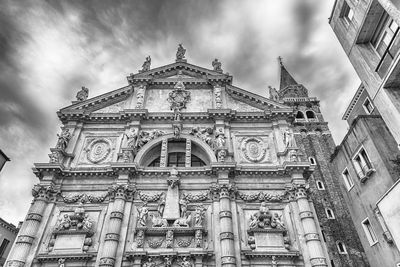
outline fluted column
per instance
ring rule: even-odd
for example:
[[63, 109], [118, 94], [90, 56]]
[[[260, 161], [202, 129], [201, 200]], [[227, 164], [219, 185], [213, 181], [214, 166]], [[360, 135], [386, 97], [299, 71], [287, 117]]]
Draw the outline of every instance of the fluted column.
[[221, 257], [221, 265], [228, 267], [236, 267], [236, 263], [234, 241], [233, 224], [232, 220], [231, 203], [231, 197], [234, 193], [234, 186], [231, 184], [220, 184], [213, 187], [217, 190], [214, 190], [214, 195], [215, 193], [219, 194], [219, 204], [220, 210], [219, 214], [220, 228], [220, 235]]
[[25, 266], [25, 263], [28, 256], [42, 220], [43, 214], [46, 208], [48, 202], [50, 198], [54, 196], [56, 192], [52, 185], [48, 186], [39, 185], [35, 185], [32, 191], [32, 195], [34, 196], [34, 200], [29, 210], [26, 218], [19, 232], [15, 245], [12, 249], [8, 257], [6, 266], [11, 267], [21, 267]]
[[119, 184], [114, 186], [110, 189], [110, 193], [114, 201], [111, 214], [108, 223], [107, 222], [108, 228], [105, 237], [104, 245], [101, 258], [99, 266], [108, 267], [113, 267], [115, 264], [117, 250], [120, 237], [121, 227], [122, 222], [124, 214], [125, 204], [127, 200], [130, 200], [133, 194], [133, 188], [126, 184]]
[[293, 189], [295, 192], [295, 196], [299, 209], [299, 215], [304, 231], [304, 236], [308, 249], [310, 256], [310, 262], [312, 267], [317, 266], [319, 267], [328, 266], [326, 260], [319, 234], [318, 233], [315, 218], [308, 200], [305, 185], [305, 181], [302, 174], [292, 174], [292, 180], [299, 180], [302, 182], [293, 184]]

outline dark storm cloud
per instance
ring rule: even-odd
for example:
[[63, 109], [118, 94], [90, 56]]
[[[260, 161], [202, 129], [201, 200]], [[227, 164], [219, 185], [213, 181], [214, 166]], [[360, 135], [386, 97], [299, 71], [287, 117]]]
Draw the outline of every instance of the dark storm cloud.
[[19, 61], [19, 54], [18, 49], [29, 37], [27, 34], [23, 33], [19, 27], [15, 24], [4, 6], [1, 6], [0, 17], [0, 93], [0, 124], [1, 126], [0, 133], [6, 130], [10, 125], [19, 121], [25, 126], [34, 131], [39, 131], [44, 124], [41, 118], [43, 114], [32, 99], [27, 98], [24, 91], [24, 85], [27, 81], [23, 79], [23, 75]]

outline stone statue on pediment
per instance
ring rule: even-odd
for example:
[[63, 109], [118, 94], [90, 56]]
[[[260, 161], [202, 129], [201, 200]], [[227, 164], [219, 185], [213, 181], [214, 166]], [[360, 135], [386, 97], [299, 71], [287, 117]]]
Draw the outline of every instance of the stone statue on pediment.
[[151, 63], [151, 57], [149, 56], [147, 56], [145, 61], [142, 66], [142, 72], [147, 71], [151, 70], [150, 69]]
[[65, 151], [72, 136], [68, 129], [64, 129], [61, 133], [62, 134], [57, 134], [58, 138], [57, 145], [56, 143], [56, 148], [61, 150], [64, 151]]
[[87, 99], [88, 98], [89, 90], [88, 88], [84, 87], [83, 86], [79, 92], [78, 90], [76, 97], [77, 101], [83, 101]]
[[186, 49], [184, 48], [182, 44], [179, 44], [178, 47], [176, 54], [176, 59], [177, 61], [182, 60], [185, 58]]
[[220, 63], [216, 57], [212, 62], [212, 64], [214, 71], [222, 71], [222, 67], [221, 69], [222, 64], [221, 61]]

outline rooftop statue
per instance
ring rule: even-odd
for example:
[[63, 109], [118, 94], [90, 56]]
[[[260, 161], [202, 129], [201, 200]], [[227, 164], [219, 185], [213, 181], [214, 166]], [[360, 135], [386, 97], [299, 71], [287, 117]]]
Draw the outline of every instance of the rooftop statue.
[[151, 57], [149, 56], [147, 56], [145, 61], [142, 66], [142, 70], [141, 70], [142, 72], [147, 71], [151, 70], [150, 69], [151, 63]]
[[88, 88], [84, 87], [82, 87], [80, 91], [79, 90], [76, 96], [77, 101], [83, 101], [87, 99], [88, 98], [89, 90]]
[[212, 64], [214, 71], [222, 71], [222, 67], [221, 69], [222, 64], [221, 61], [220, 63], [216, 57], [212, 62]]
[[176, 59], [177, 61], [182, 60], [184, 60], [185, 56], [186, 50], [182, 45], [183, 44], [179, 44], [178, 47], [176, 54]]

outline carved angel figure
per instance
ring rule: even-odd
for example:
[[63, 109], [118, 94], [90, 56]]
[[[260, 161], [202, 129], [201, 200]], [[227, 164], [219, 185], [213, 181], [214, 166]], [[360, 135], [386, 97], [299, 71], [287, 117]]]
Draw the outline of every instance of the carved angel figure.
[[84, 87], [83, 86], [79, 92], [78, 90], [76, 97], [77, 101], [83, 101], [87, 99], [88, 98], [89, 90], [88, 88]]
[[145, 205], [146, 205], [145, 203], [142, 207], [138, 208], [137, 208], [139, 215], [139, 219], [138, 221], [141, 226], [146, 226], [148, 215], [149, 210], [148, 209]]
[[216, 57], [212, 62], [212, 64], [214, 71], [222, 71], [221, 65], [222, 67], [221, 61], [220, 63]]
[[127, 138], [127, 146], [133, 148], [136, 146], [136, 143], [138, 135], [138, 131], [136, 129], [132, 128], [131, 128], [125, 132], [125, 134]]
[[56, 148], [60, 149], [64, 152], [72, 136], [68, 129], [64, 129], [59, 136], [57, 133], [58, 138], [57, 145], [56, 143]]
[[225, 139], [225, 135], [222, 129], [218, 129], [218, 130], [215, 135], [216, 137], [214, 141], [214, 149], [223, 148], [225, 147], [225, 143], [226, 143]]
[[147, 56], [145, 61], [142, 66], [142, 71], [146, 71], [150, 70], [151, 62], [151, 57], [149, 56]]
[[176, 60], [181, 60], [185, 58], [186, 49], [181, 45], [183, 44], [179, 44], [178, 47], [176, 54]]
[[269, 90], [269, 97], [270, 99], [275, 101], [279, 101], [279, 95], [276, 89], [270, 86], [268, 86]]

